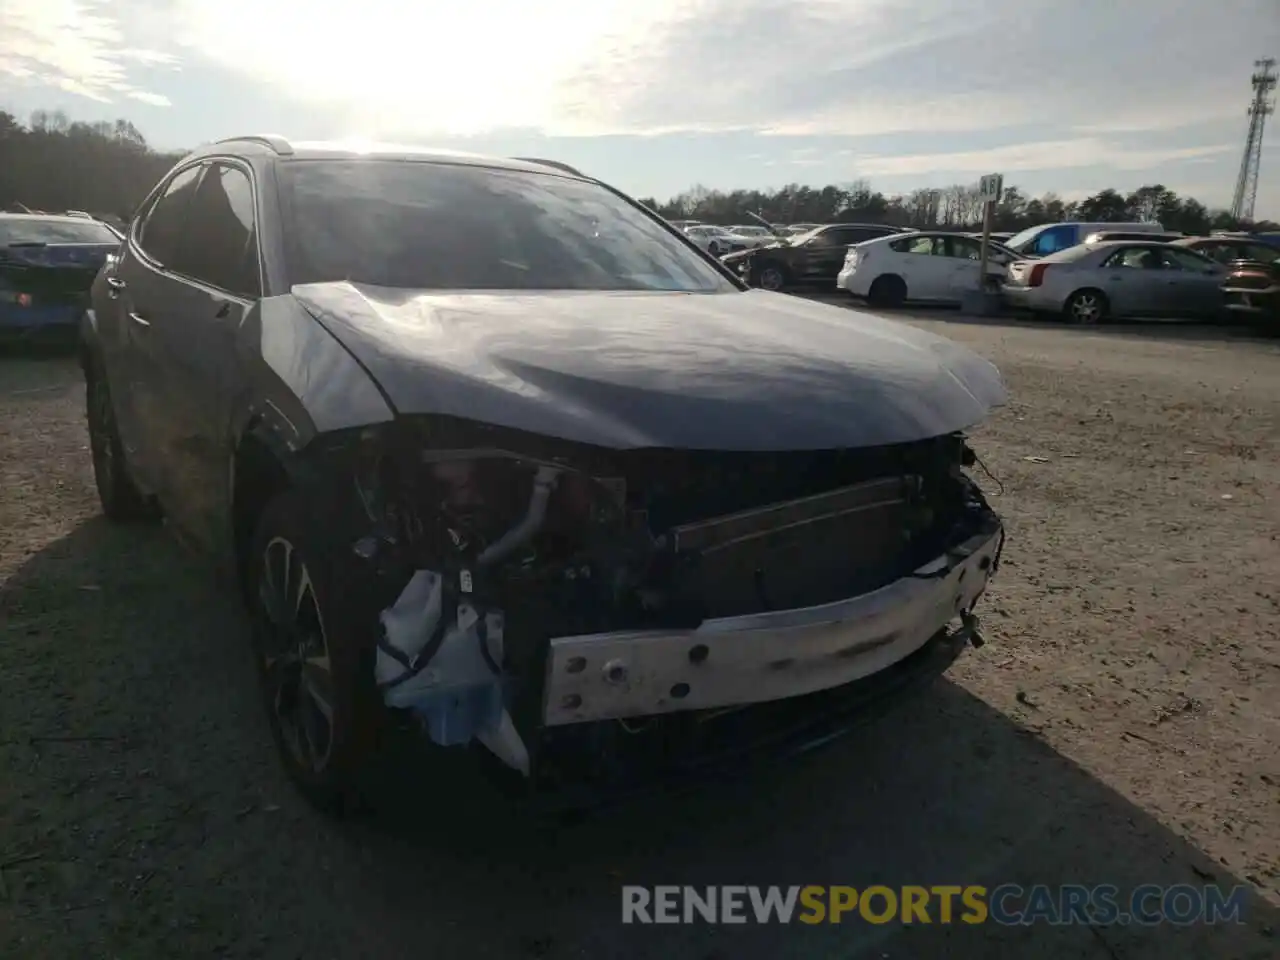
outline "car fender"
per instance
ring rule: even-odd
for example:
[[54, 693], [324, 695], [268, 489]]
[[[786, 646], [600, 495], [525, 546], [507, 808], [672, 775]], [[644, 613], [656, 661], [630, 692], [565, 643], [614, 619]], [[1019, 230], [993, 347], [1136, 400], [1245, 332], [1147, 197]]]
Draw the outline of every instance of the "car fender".
[[251, 427], [271, 437], [271, 446], [283, 453], [300, 451], [319, 434], [391, 422], [396, 411], [370, 375], [343, 345], [289, 295], [262, 299], [250, 309], [236, 334], [238, 382], [231, 386], [228, 430], [234, 449], [245, 430]]
[[230, 365], [236, 379], [226, 386], [226, 512], [218, 563], [228, 571], [237, 569], [236, 486], [241, 457], [248, 443], [265, 450], [291, 488], [327, 489], [325, 471], [315, 466], [325, 461], [309, 455], [317, 439], [390, 423], [395, 419], [395, 411], [371, 377], [340, 342], [299, 305], [291, 294], [260, 300], [249, 309], [235, 334], [236, 362]]

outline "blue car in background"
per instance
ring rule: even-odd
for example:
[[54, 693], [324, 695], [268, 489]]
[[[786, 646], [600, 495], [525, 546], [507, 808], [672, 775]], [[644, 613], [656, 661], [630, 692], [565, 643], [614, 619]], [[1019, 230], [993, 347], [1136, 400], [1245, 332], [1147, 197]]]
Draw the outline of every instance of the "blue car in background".
[[80, 319], [88, 305], [90, 286], [107, 257], [118, 250], [123, 238], [107, 225], [87, 217], [34, 214], [0, 214], [0, 340], [27, 339], [39, 337], [74, 336]]

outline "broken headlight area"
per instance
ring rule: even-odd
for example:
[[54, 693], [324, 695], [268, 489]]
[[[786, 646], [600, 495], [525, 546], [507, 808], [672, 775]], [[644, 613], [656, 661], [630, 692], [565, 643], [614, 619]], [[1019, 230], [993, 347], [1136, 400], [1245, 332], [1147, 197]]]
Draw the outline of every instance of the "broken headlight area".
[[[376, 457], [359, 470], [360, 499], [375, 532], [356, 544], [356, 554], [382, 567], [400, 592], [381, 612], [375, 677], [387, 705], [413, 713], [439, 745], [459, 745], [478, 739], [508, 765], [528, 775], [552, 715], [548, 678], [555, 638], [628, 635], [666, 637], [739, 618], [809, 609], [878, 591], [944, 555], [968, 521], [991, 511], [963, 470], [974, 458], [958, 434], [915, 444], [873, 449], [759, 454], [644, 450], [548, 455], [545, 441], [535, 457], [503, 450], [423, 451]], [[616, 685], [629, 686], [630, 663], [592, 665]], [[555, 723], [575, 722], [573, 694], [561, 698]], [[680, 709], [667, 703], [655, 713]]]

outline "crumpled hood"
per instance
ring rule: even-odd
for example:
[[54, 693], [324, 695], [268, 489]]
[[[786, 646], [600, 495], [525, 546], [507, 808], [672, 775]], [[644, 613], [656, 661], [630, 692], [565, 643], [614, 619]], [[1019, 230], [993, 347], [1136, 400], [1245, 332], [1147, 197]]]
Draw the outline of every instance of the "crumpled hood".
[[292, 295], [364, 364], [400, 414], [443, 414], [613, 448], [657, 447], [753, 451], [856, 447], [911, 442], [971, 427], [1006, 398], [996, 367], [961, 346], [918, 329], [861, 312], [764, 291], [716, 294], [557, 292], [475, 293], [418, 292], [340, 283], [294, 286]]

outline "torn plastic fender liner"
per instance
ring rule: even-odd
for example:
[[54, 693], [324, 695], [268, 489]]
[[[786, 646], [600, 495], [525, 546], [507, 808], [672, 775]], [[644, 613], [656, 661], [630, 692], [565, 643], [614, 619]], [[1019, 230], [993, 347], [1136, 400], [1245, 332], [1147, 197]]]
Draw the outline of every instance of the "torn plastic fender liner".
[[[428, 570], [416, 570], [395, 602], [379, 615], [384, 635], [379, 639], [374, 677], [387, 705], [410, 710], [422, 720], [432, 740], [441, 746], [460, 746], [476, 738], [510, 766], [527, 776], [530, 771], [528, 752], [506, 707], [501, 666], [504, 660], [502, 611], [480, 609], [474, 598], [472, 572], [464, 568], [456, 573], [456, 585], [449, 574]], [[520, 521], [478, 556], [477, 567], [483, 569], [500, 561], [537, 533], [545, 519], [547, 505], [560, 471], [545, 465], [537, 471], [526, 512]]]
[[480, 611], [465, 600], [446, 604], [444, 577], [432, 570], [416, 571], [395, 603], [380, 614], [384, 636], [379, 642], [374, 676], [389, 706], [411, 709], [426, 725], [433, 741], [445, 746], [464, 745], [480, 732], [496, 730], [504, 710], [500, 672], [494, 666], [502, 661], [502, 614]]

